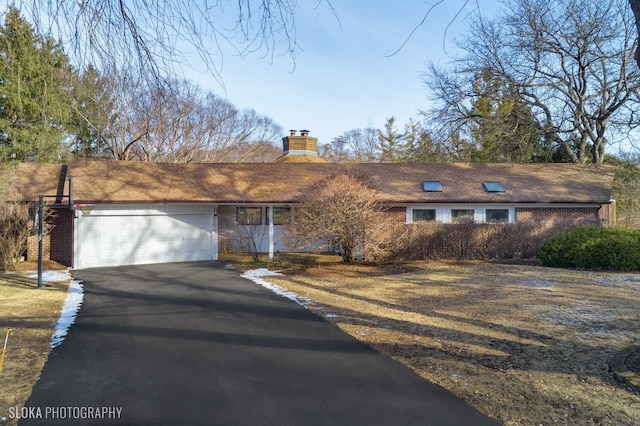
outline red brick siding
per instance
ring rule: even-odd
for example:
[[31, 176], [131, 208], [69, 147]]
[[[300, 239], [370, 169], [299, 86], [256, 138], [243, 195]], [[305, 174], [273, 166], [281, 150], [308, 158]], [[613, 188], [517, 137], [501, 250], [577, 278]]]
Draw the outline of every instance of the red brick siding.
[[73, 266], [73, 236], [74, 214], [71, 209], [57, 209], [57, 215], [54, 221], [54, 226], [50, 233], [51, 242], [50, 243], [50, 259], [69, 267]]
[[[28, 239], [26, 258], [25, 260], [30, 261], [38, 261], [38, 237], [37, 233], [35, 234], [31, 234]], [[43, 259], [50, 260], [50, 235], [45, 235], [43, 241]]]
[[583, 208], [515, 208], [516, 222], [534, 222], [543, 225], [544, 228], [548, 229], [557, 227], [566, 228], [588, 223], [595, 224], [599, 223], [599, 218], [598, 214], [599, 208], [595, 207]]
[[[54, 209], [48, 222], [52, 227], [49, 234], [45, 235], [43, 241], [43, 259], [56, 261], [66, 266], [71, 267], [73, 262], [73, 210], [64, 208], [66, 209]], [[38, 235], [34, 234], [29, 237], [28, 241], [26, 259], [28, 261], [38, 261]]]

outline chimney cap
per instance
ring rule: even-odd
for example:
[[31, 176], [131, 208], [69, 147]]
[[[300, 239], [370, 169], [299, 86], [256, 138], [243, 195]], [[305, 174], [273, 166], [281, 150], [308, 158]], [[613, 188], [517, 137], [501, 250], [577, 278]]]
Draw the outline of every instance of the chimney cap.
[[293, 129], [288, 131], [291, 133], [294, 134], [298, 131], [294, 129]]
[[307, 130], [301, 130], [299, 131], [303, 134], [307, 134], [311, 131]]

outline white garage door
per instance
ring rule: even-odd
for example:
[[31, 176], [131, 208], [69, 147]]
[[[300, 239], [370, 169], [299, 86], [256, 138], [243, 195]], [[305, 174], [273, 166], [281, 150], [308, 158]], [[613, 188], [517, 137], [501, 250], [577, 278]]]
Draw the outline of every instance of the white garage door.
[[98, 206], [82, 207], [78, 212], [74, 230], [75, 240], [75, 267], [80, 268], [155, 263], [208, 260], [217, 259], [217, 224], [214, 206], [192, 205], [120, 206], [108, 205]]

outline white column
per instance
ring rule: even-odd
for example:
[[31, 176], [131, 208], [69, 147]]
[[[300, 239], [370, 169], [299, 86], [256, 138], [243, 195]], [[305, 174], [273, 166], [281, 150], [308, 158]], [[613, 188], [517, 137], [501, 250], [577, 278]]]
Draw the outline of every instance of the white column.
[[272, 261], [274, 257], [274, 233], [273, 214], [274, 210], [273, 205], [268, 206], [269, 226], [268, 230], [269, 236], [269, 260]]

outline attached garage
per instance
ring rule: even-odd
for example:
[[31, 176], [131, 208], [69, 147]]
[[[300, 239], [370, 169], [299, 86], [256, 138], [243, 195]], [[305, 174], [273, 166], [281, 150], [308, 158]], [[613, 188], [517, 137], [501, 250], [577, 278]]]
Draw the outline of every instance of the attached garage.
[[143, 205], [130, 205], [107, 204], [77, 206], [74, 235], [74, 266], [80, 269], [94, 267], [171, 262], [213, 260], [217, 259], [218, 247], [216, 205], [165, 204]]

